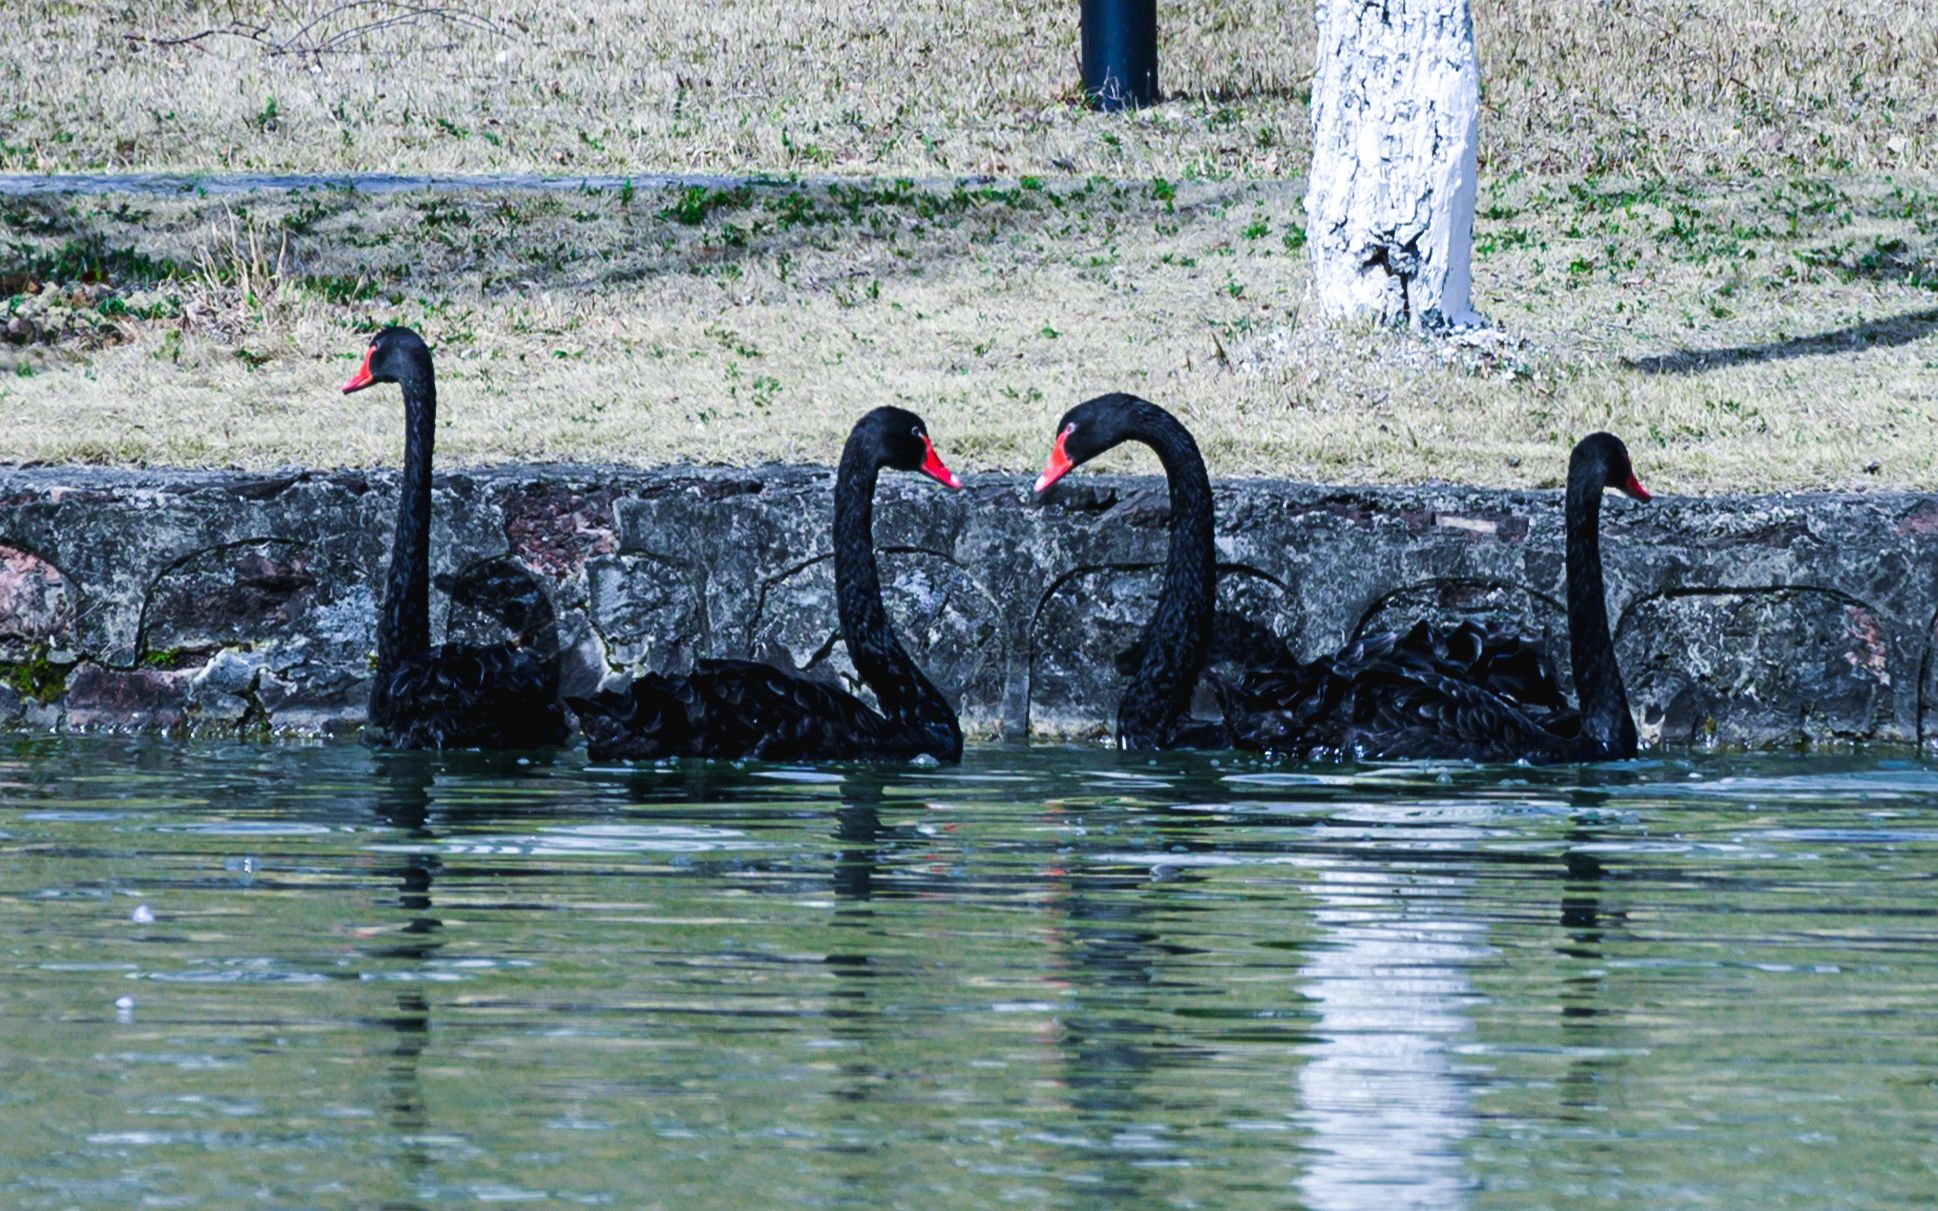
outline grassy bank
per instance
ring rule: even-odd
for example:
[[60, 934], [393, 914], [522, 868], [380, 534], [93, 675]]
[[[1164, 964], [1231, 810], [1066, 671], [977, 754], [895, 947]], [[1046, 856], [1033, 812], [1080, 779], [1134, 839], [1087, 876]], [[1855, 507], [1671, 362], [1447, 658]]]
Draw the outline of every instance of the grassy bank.
[[832, 459], [851, 417], [878, 403], [899, 402], [925, 413], [947, 455], [969, 468], [1035, 469], [1060, 411], [1091, 392], [1125, 388], [1169, 404], [1196, 428], [1215, 471], [1369, 483], [1441, 477], [1487, 484], [1554, 485], [1574, 436], [1604, 426], [1628, 436], [1647, 479], [1668, 490], [1786, 486], [1933, 486], [1938, 470], [1938, 179], [1798, 177], [1722, 185], [1494, 177], [1483, 186], [1477, 246], [1478, 301], [1506, 337], [1468, 348], [1311, 324], [1299, 312], [1307, 278], [1296, 183], [1040, 182], [952, 187], [776, 185], [727, 191], [367, 197], [338, 192], [264, 195], [240, 204], [198, 199], [34, 199], [5, 206], [0, 308], [35, 326], [27, 345], [0, 346], [0, 459], [213, 465], [384, 464], [397, 458], [401, 418], [393, 393], [337, 394], [370, 331], [389, 321], [417, 325], [439, 350], [442, 456], [449, 461], [616, 458], [630, 461]]
[[[1088, 113], [1075, 91], [1076, 5], [782, 3], [515, 5], [483, 9], [295, 3], [61, 4], [0, 12], [0, 170], [765, 172], [777, 183], [748, 190], [365, 197], [324, 191], [249, 199], [43, 198], [0, 206], [0, 459], [211, 464], [383, 464], [397, 457], [399, 415], [388, 395], [336, 396], [366, 334], [389, 320], [418, 325], [438, 348], [445, 401], [440, 450], [447, 459], [829, 459], [855, 413], [884, 401], [917, 407], [967, 467], [1034, 468], [1052, 420], [1073, 401], [1107, 388], [1141, 391], [1190, 418], [1216, 470], [1362, 482], [1444, 477], [1494, 484], [1553, 484], [1573, 436], [1599, 426], [1625, 433], [1652, 477], [1673, 488], [1938, 484], [1938, 37], [1917, 0], [1763, 6], [1743, 0], [1476, 0], [1485, 85], [1476, 300], [1504, 335], [1464, 349], [1308, 323], [1298, 175], [1306, 164], [1311, 8], [1252, 0], [1162, 6], [1164, 104], [1133, 116]], [[897, 178], [955, 181], [976, 173], [999, 182], [910, 187]], [[788, 174], [845, 177], [845, 186], [787, 184]]]
[[[1161, 83], [1171, 102], [1131, 119], [1090, 114], [1077, 104], [1077, 4], [1010, 0], [974, 4], [753, 0], [721, 5], [610, 0], [458, 6], [300, 1], [121, 4], [85, 1], [0, 8], [0, 170], [159, 169], [671, 171], [1209, 177], [1297, 175], [1309, 156], [1305, 109], [1314, 57], [1313, 5], [1272, 0], [1190, 0], [1160, 5]], [[1938, 55], [1938, 26], [1923, 0], [1475, 0], [1474, 19], [1484, 84], [1483, 165], [1486, 171], [1631, 175], [1902, 171], [1935, 164], [1938, 100], [1928, 84]]]

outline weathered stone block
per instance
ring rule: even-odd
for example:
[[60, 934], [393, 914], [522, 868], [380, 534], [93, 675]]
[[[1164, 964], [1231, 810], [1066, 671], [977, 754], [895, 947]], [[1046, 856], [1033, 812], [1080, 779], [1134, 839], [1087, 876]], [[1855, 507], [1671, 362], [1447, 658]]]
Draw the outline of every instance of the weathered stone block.
[[1808, 588], [1772, 588], [1732, 592], [1698, 592], [1653, 596], [1636, 603], [1623, 617], [1616, 643], [1632, 699], [1643, 704], [1637, 723], [1644, 740], [1683, 744], [1748, 745], [1780, 733], [1801, 742], [1845, 742], [1872, 737], [1889, 724], [1894, 705], [1892, 668], [1900, 664], [1873, 609], [1842, 593]]
[[278, 672], [265, 669], [259, 676], [255, 693], [269, 723], [275, 730], [295, 734], [342, 734], [360, 729], [365, 719], [371, 682], [367, 669], [301, 665]]
[[265, 665], [265, 657], [260, 653], [228, 649], [214, 654], [195, 675], [191, 684], [193, 689], [231, 695], [247, 695], [253, 692], [258, 675]]
[[559, 691], [562, 697], [589, 696], [601, 688], [610, 669], [605, 647], [583, 613], [573, 612], [561, 619], [558, 632], [559, 672]]
[[318, 599], [318, 577], [305, 544], [287, 540], [265, 540], [208, 547], [180, 559], [155, 582], [144, 610], [140, 643], [142, 652], [203, 652], [228, 644], [247, 643], [300, 635]]
[[67, 681], [63, 703], [67, 723], [76, 728], [106, 730], [164, 730], [181, 725], [186, 719], [187, 691], [196, 670], [163, 670], [153, 669], [113, 670], [91, 663], [79, 666]]
[[256, 699], [256, 687], [267, 660], [266, 653], [233, 649], [218, 651], [195, 673], [188, 686], [186, 703], [191, 724], [199, 728], [239, 726], [261, 714]]
[[618, 537], [612, 506], [615, 491], [608, 487], [583, 488], [551, 480], [522, 484], [505, 493], [503, 506], [506, 537], [512, 553], [532, 568], [556, 578], [579, 574], [590, 557], [609, 554], [617, 549]]
[[705, 653], [708, 636], [702, 595], [695, 583], [697, 576], [691, 564], [658, 556], [626, 554], [597, 556], [586, 564], [588, 618], [592, 629], [602, 638], [606, 658], [615, 666], [636, 670], [686, 671], [696, 655]]

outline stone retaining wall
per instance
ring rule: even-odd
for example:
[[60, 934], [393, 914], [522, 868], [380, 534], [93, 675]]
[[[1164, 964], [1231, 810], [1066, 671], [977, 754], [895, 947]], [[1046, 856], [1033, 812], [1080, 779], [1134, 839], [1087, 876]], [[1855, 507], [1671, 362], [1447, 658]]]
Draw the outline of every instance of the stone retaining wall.
[[[60, 468], [0, 472], [0, 718], [29, 726], [343, 733], [360, 725], [374, 644], [375, 596], [387, 555], [397, 484], [394, 474], [142, 472]], [[1645, 742], [1746, 744], [1925, 739], [1938, 603], [1938, 499], [1895, 494], [1608, 500], [1603, 538], [1620, 656]], [[436, 489], [434, 625], [455, 639], [549, 632], [554, 612], [569, 693], [622, 671], [683, 668], [700, 655], [781, 655], [834, 677], [851, 674], [836, 628], [828, 533], [832, 474], [823, 469], [513, 467], [441, 476]], [[1113, 661], [1146, 619], [1166, 541], [1167, 500], [1161, 480], [1077, 474], [1038, 507], [1021, 476], [976, 475], [962, 493], [889, 472], [877, 502], [877, 536], [890, 608], [910, 650], [958, 705], [972, 735], [1097, 735], [1109, 726], [1121, 680]], [[1220, 662], [1286, 650], [1309, 657], [1362, 630], [1408, 623], [1422, 614], [1501, 616], [1548, 637], [1558, 665], [1566, 666], [1560, 494], [1437, 487], [1336, 489], [1263, 480], [1219, 485]]]

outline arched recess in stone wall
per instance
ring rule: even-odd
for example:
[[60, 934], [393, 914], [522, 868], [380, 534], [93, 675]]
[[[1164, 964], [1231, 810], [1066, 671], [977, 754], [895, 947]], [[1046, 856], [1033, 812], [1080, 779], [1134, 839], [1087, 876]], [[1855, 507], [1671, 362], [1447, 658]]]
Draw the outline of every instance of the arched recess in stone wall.
[[35, 650], [72, 644], [74, 623], [80, 611], [82, 595], [78, 587], [51, 562], [25, 546], [0, 542], [0, 661], [18, 661], [30, 658]]
[[[876, 549], [886, 610], [901, 642], [913, 660], [962, 713], [1000, 718], [1005, 660], [1002, 611], [990, 592], [947, 554], [925, 548], [886, 546]], [[872, 703], [874, 697], [859, 683], [840, 637], [832, 555], [823, 555], [791, 568], [764, 583], [748, 637], [750, 653], [763, 658], [783, 656], [811, 675], [826, 675]]]
[[[1154, 610], [1163, 569], [1159, 564], [1090, 565], [1070, 570], [1056, 580], [1042, 598], [1031, 625], [1029, 701], [1031, 728], [1063, 733], [1113, 732], [1118, 701], [1135, 661], [1132, 655]], [[1302, 620], [1284, 583], [1259, 569], [1236, 564], [1219, 566], [1211, 670], [1224, 671], [1297, 653]], [[1217, 707], [1208, 686], [1201, 683], [1193, 710], [1203, 717], [1217, 717]]]
[[368, 617], [359, 623], [344, 619], [334, 621], [318, 616], [342, 590], [363, 580], [326, 566], [309, 543], [290, 539], [258, 537], [211, 545], [175, 559], [154, 579], [145, 595], [137, 628], [136, 657], [207, 653], [226, 646], [277, 641], [324, 643], [334, 648], [368, 643]]
[[1898, 679], [1918, 673], [1894, 659], [1887, 618], [1867, 603], [1844, 592], [1814, 586], [1778, 586], [1668, 590], [1635, 600], [1624, 613], [1616, 629], [1617, 653], [1643, 738], [1677, 745], [1859, 740], [1873, 738], [1894, 719]]
[[454, 573], [438, 575], [433, 581], [435, 589], [449, 598], [445, 636], [447, 642], [490, 644], [511, 640], [549, 650], [557, 646], [557, 611], [546, 586], [549, 578], [539, 576], [520, 559], [507, 554], [475, 560]]

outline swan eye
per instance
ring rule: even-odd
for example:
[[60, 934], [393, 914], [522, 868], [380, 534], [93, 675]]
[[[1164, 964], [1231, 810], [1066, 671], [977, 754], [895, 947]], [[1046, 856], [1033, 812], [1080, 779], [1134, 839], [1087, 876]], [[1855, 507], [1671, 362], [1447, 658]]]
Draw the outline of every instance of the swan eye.
[[1076, 431], [1077, 425], [1074, 421], [1065, 426], [1059, 436], [1066, 439]]

